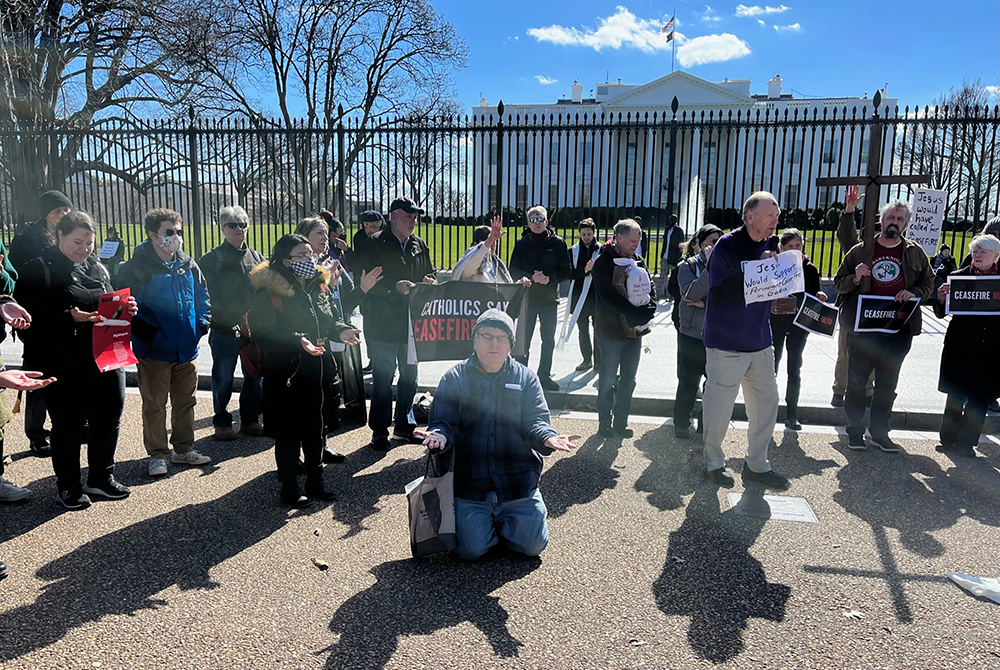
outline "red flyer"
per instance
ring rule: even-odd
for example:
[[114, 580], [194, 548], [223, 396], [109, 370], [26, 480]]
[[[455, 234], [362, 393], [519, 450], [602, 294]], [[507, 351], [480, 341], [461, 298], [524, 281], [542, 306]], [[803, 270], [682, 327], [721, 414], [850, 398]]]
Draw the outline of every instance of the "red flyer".
[[127, 288], [119, 291], [101, 294], [99, 298], [98, 313], [102, 318], [93, 325], [93, 350], [96, 363], [101, 372], [111, 371], [137, 363], [131, 344], [131, 316], [127, 309], [127, 302], [131, 291]]

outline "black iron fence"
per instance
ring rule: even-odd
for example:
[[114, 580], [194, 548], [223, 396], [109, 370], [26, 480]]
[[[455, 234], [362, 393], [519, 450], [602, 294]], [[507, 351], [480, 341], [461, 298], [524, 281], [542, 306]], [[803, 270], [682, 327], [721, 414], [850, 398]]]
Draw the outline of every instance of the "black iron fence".
[[[814, 184], [817, 178], [866, 174], [870, 151], [878, 151], [883, 174], [931, 174], [931, 186], [948, 192], [943, 238], [960, 256], [968, 237], [998, 211], [1000, 108], [874, 110], [871, 106], [821, 109], [807, 101], [783, 101], [786, 107], [700, 111], [680, 108], [676, 100], [671, 110], [609, 115], [579, 114], [571, 104], [545, 115], [512, 115], [500, 107], [478, 108], [469, 117], [381, 119], [365, 125], [350, 119], [320, 127], [263, 125], [241, 120], [205, 120], [136, 123], [110, 119], [88, 129], [0, 125], [0, 226], [8, 243], [19, 223], [37, 218], [37, 194], [58, 187], [99, 223], [101, 240], [108, 225], [115, 225], [129, 250], [145, 237], [141, 223], [145, 210], [163, 205], [180, 211], [187, 223], [186, 249], [197, 257], [222, 241], [215, 219], [221, 206], [241, 204], [251, 216], [250, 244], [264, 253], [301, 218], [325, 208], [337, 213], [353, 235], [361, 210], [386, 210], [391, 199], [404, 193], [425, 204], [426, 213], [417, 232], [430, 244], [436, 267], [450, 268], [471, 241], [472, 230], [500, 212], [509, 231], [502, 244], [507, 256], [531, 205], [546, 205], [554, 227], [572, 244], [579, 220], [592, 217], [604, 236], [619, 218], [639, 216], [650, 235], [649, 266], [659, 271], [663, 229], [672, 212], [688, 235], [704, 222], [731, 228], [739, 225], [741, 203], [753, 190], [771, 190], [782, 204], [782, 226], [806, 230], [807, 250], [827, 275], [835, 270], [841, 254], [833, 234], [842, 204], [842, 192]], [[909, 197], [912, 186], [882, 186], [880, 201]], [[870, 147], [869, 138], [875, 123], [884, 128], [881, 146]]]

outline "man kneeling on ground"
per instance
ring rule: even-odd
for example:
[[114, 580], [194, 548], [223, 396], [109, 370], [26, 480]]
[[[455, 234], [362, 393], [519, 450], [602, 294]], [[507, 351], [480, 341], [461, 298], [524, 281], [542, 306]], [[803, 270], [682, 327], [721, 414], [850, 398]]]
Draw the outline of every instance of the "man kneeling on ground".
[[[538, 556], [548, 544], [547, 510], [538, 488], [543, 456], [551, 455], [552, 451], [572, 451], [579, 436], [560, 436], [551, 425], [547, 404], [537, 375], [510, 356], [514, 341], [514, 325], [507, 313], [491, 308], [479, 317], [473, 329], [474, 355], [447, 371], [438, 385], [424, 441], [429, 449], [443, 452], [453, 448], [457, 554], [461, 559], [472, 560], [484, 555], [502, 537], [508, 548], [528, 556]], [[438, 457], [443, 463], [450, 463], [452, 454]]]

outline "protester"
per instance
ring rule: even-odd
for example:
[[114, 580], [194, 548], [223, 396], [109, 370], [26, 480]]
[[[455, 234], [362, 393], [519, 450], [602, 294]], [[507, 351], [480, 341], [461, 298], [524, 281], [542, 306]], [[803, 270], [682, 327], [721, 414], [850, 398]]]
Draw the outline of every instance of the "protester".
[[[119, 236], [116, 227], [112, 225], [108, 225], [106, 231], [106, 236], [102, 245], [97, 248], [99, 261], [105, 265], [112, 279], [116, 276], [118, 267], [122, 261], [124, 257], [125, 248], [124, 243]], [[100, 254], [103, 250], [104, 245], [110, 242], [116, 245], [113, 252], [105, 258], [101, 257]]]
[[538, 487], [543, 457], [555, 451], [571, 451], [579, 437], [561, 435], [551, 426], [547, 404], [537, 376], [509, 355], [514, 342], [514, 323], [508, 315], [498, 309], [489, 309], [479, 316], [473, 329], [474, 353], [469, 359], [452, 367], [439, 382], [426, 433], [420, 433], [426, 446], [440, 454], [438, 463], [453, 463], [457, 546], [454, 552], [462, 559], [473, 560], [483, 555], [502, 538], [509, 549], [528, 556], [538, 556], [548, 544], [547, 509]]
[[[321, 258], [320, 262], [336, 260], [341, 267], [349, 273], [352, 267], [356, 264], [354, 250], [345, 242], [346, 231], [343, 223], [329, 210], [321, 209], [317, 215], [327, 225], [327, 247], [326, 258]], [[315, 246], [312, 241], [310, 246]]]
[[[150, 459], [148, 473], [155, 477], [166, 475], [168, 458], [172, 463], [193, 466], [206, 465], [211, 459], [194, 450], [194, 410], [196, 403], [198, 342], [209, 330], [210, 319], [208, 294], [200, 267], [192, 258], [183, 252], [183, 223], [180, 214], [170, 209], [154, 208], [146, 213], [143, 224], [148, 238], [137, 246], [130, 260], [121, 267], [116, 283], [121, 288], [129, 287], [140, 309], [132, 322], [132, 346], [138, 361], [138, 383], [142, 404], [143, 442]], [[167, 440], [166, 409], [168, 398], [171, 406], [171, 450]]]
[[[596, 343], [602, 358], [599, 373], [597, 404], [600, 436], [632, 437], [633, 432], [628, 423], [642, 345], [641, 336], [649, 332], [648, 325], [656, 312], [656, 296], [643, 261], [637, 252], [641, 239], [641, 229], [632, 219], [623, 219], [614, 226], [614, 238], [602, 246], [592, 269], [593, 285], [597, 296], [595, 326]], [[641, 286], [646, 295], [634, 296], [633, 287]], [[645, 283], [640, 284], [633, 273], [645, 273]]]
[[[774, 370], [777, 375], [783, 349], [787, 347], [788, 355], [786, 366], [787, 370], [787, 381], [785, 397], [786, 406], [785, 427], [798, 432], [802, 427], [797, 418], [798, 402], [801, 386], [801, 370], [808, 331], [794, 325], [793, 322], [804, 299], [804, 293], [797, 293], [792, 296], [775, 300], [771, 304], [771, 314], [770, 319], [774, 351]], [[820, 277], [818, 269], [807, 256], [803, 253], [803, 270], [805, 289], [805, 294], [813, 295], [823, 302], [827, 301], [827, 295], [820, 288]], [[802, 233], [797, 228], [787, 228], [780, 237], [779, 252], [794, 250], [803, 252]]]
[[551, 378], [551, 366], [555, 343], [559, 283], [568, 279], [570, 273], [568, 252], [564, 241], [548, 227], [547, 211], [542, 205], [536, 205], [527, 211], [528, 224], [519, 240], [515, 242], [509, 266], [514, 281], [524, 278], [530, 279], [526, 316], [527, 326], [526, 331], [525, 354], [517, 359], [524, 365], [528, 364], [530, 343], [534, 335], [536, 322], [540, 323], [542, 346], [537, 373], [543, 389], [554, 391], [559, 389], [559, 384]]
[[770, 238], [777, 225], [780, 209], [773, 195], [762, 190], [750, 195], [742, 207], [743, 225], [720, 238], [713, 248], [708, 264], [709, 288], [703, 332], [706, 355], [707, 382], [703, 399], [704, 443], [706, 476], [720, 486], [732, 487], [735, 479], [725, 466], [725, 454], [722, 448], [736, 398], [742, 384], [749, 423], [747, 436], [748, 450], [742, 475], [743, 481], [755, 481], [774, 489], [786, 489], [789, 484], [786, 478], [774, 472], [768, 459], [768, 450], [777, 416], [779, 399], [774, 370], [774, 358], [770, 326], [770, 302], [745, 303], [742, 263], [770, 257], [777, 251]]
[[[586, 278], [591, 273], [593, 266], [601, 251], [601, 246], [596, 237], [596, 226], [592, 218], [585, 218], [578, 224], [579, 241], [569, 249], [570, 275], [572, 287], [568, 312], [574, 312], [581, 298]], [[596, 331], [595, 317], [596, 291], [593, 285], [589, 286], [576, 322], [580, 349], [584, 361], [576, 367], [576, 371], [585, 371], [593, 367], [600, 368], [601, 362], [600, 350], [593, 347], [590, 334], [592, 323]]]
[[[58, 502], [68, 510], [89, 508], [92, 495], [115, 500], [128, 497], [131, 491], [114, 478], [114, 459], [124, 401], [125, 376], [123, 368], [102, 372], [94, 361], [93, 332], [103, 319], [97, 312], [101, 294], [113, 291], [108, 271], [93, 255], [96, 229], [90, 217], [83, 212], [72, 211], [61, 219], [56, 228], [56, 244], [44, 249], [39, 256], [24, 265], [15, 289], [15, 298], [32, 316], [32, 327], [22, 332], [25, 364], [61, 381], [42, 390], [52, 420], [51, 455], [56, 478]], [[86, 424], [89, 425], [87, 485], [81, 485], [80, 451]], [[129, 297], [125, 308], [133, 317], [138, 311], [136, 299]]]
[[[254, 267], [263, 261], [263, 255], [247, 246], [249, 216], [241, 206], [227, 206], [219, 211], [219, 223], [224, 241], [202, 257], [198, 264], [204, 275], [213, 306], [209, 339], [212, 355], [213, 426], [216, 440], [229, 441], [237, 439], [237, 434], [233, 428], [233, 415], [227, 410], [233, 391], [235, 370], [239, 355], [235, 329], [242, 327], [243, 317], [249, 309], [252, 291], [249, 276]], [[250, 436], [262, 436], [264, 432], [260, 422], [261, 404], [261, 379], [247, 377], [245, 369], [239, 398], [240, 432]]]
[[[357, 271], [365, 265], [362, 256], [368, 239], [383, 229], [385, 224], [382, 214], [375, 210], [366, 210], [360, 215], [361, 227], [353, 236], [352, 243], [354, 254], [354, 267], [356, 283], [360, 283], [360, 279], [357, 275]], [[363, 333], [365, 348], [368, 353], [368, 362], [363, 368], [364, 373], [372, 372], [371, 354], [372, 346], [369, 331], [366, 327]], [[362, 315], [366, 317], [366, 306], [363, 300], [359, 306]]]
[[[975, 457], [975, 448], [979, 443], [985, 420], [988, 402], [1000, 396], [1000, 358], [993, 354], [1000, 348], [1000, 315], [963, 315], [951, 315], [942, 351], [938, 387], [939, 392], [947, 394], [945, 408], [940, 428], [940, 444], [936, 449], [941, 452], [952, 452], [965, 457]], [[1000, 256], [1000, 239], [990, 235], [978, 235], [970, 243], [971, 263], [952, 273], [952, 277], [996, 276], [998, 272], [997, 263]], [[950, 283], [945, 283], [938, 289], [935, 310], [939, 319], [945, 316], [945, 302], [951, 290]]]
[[662, 295], [665, 300], [677, 302], [682, 294], [678, 286], [678, 280], [677, 269], [681, 260], [684, 231], [678, 224], [678, 216], [673, 214], [668, 217], [668, 224], [663, 234], [663, 242], [660, 273], [663, 287]]
[[927, 256], [920, 245], [903, 237], [911, 216], [909, 203], [899, 200], [883, 205], [880, 215], [882, 232], [875, 239], [872, 259], [866, 259], [864, 245], [860, 243], [850, 250], [844, 258], [834, 278], [840, 301], [839, 327], [848, 331], [848, 379], [845, 405], [848, 421], [849, 449], [865, 450], [865, 386], [868, 378], [874, 371], [875, 385], [870, 409], [869, 428], [872, 440], [885, 452], [897, 452], [901, 449], [889, 437], [889, 423], [902, 363], [911, 346], [913, 336], [921, 332], [922, 319], [919, 306], [898, 333], [864, 332], [857, 334], [854, 330], [861, 281], [865, 276], [871, 277], [870, 295], [894, 296], [897, 301], [904, 302], [915, 298], [922, 299], [931, 295], [934, 279]]
[[[55, 243], [55, 228], [61, 219], [73, 209], [72, 203], [66, 195], [56, 189], [42, 193], [39, 197], [39, 210], [42, 216], [33, 223], [22, 226], [11, 242], [8, 253], [10, 265], [19, 273], [27, 262], [40, 255], [43, 249]], [[50, 441], [50, 431], [45, 429], [46, 411], [45, 402], [42, 393], [27, 394], [25, 399], [24, 418], [25, 432], [31, 451], [41, 457], [47, 457], [51, 454]]]
[[[362, 267], [368, 273], [381, 266], [384, 280], [367, 294], [365, 316], [366, 322], [376, 324], [371, 333], [370, 353], [373, 364], [373, 378], [369, 425], [372, 430], [371, 448], [385, 452], [393, 446], [388, 434], [389, 424], [393, 423], [393, 442], [398, 444], [412, 441], [415, 424], [412, 409], [413, 398], [416, 392], [417, 365], [408, 363], [408, 345], [409, 291], [416, 281], [431, 284], [436, 282], [429, 249], [424, 241], [413, 233], [419, 215], [424, 211], [411, 198], [401, 196], [390, 204], [390, 225], [370, 238], [363, 246]], [[392, 405], [392, 382], [398, 365], [399, 370], [394, 421]]]
[[940, 286], [946, 282], [948, 276], [954, 272], [958, 267], [954, 256], [952, 256], [950, 247], [946, 244], [942, 244], [938, 254], [930, 258], [932, 270], [935, 274], [935, 278], [932, 296], [923, 302], [935, 302], [937, 293]]
[[[697, 231], [687, 245], [684, 258], [677, 266], [679, 296], [676, 302], [679, 317], [677, 347], [677, 373], [678, 383], [674, 408], [674, 433], [676, 438], [685, 439], [690, 437], [691, 416], [697, 397], [699, 386], [706, 373], [706, 352], [702, 334], [705, 317], [705, 302], [709, 287], [708, 263], [715, 244], [724, 233], [720, 228], [711, 224], [706, 224]], [[699, 420], [699, 433], [703, 430], [704, 420]]]
[[[322, 455], [324, 440], [324, 369], [332, 359], [326, 353], [329, 338], [348, 344], [357, 344], [359, 332], [343, 322], [327, 291], [310, 289], [309, 284], [318, 274], [328, 276], [316, 264], [316, 256], [305, 236], [289, 233], [278, 240], [267, 262], [261, 264], [251, 273], [251, 281], [256, 290], [252, 299], [250, 322], [253, 338], [266, 354], [263, 378], [263, 405], [266, 433], [275, 439], [275, 455], [282, 503], [294, 507], [306, 506], [312, 500], [333, 500], [334, 494], [326, 489], [323, 480]], [[298, 484], [298, 460], [301, 452], [305, 465], [306, 482], [304, 495]]]
[[492, 218], [490, 226], [478, 226], [473, 232], [472, 244], [463, 254], [454, 267], [452, 273], [453, 280], [495, 283], [513, 283], [510, 273], [503, 261], [496, 255], [497, 246], [504, 233], [502, 226], [502, 219], [498, 216]]

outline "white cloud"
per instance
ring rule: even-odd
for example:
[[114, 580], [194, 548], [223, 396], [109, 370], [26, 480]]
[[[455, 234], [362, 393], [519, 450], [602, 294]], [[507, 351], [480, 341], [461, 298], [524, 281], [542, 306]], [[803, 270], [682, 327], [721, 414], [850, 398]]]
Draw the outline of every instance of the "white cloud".
[[987, 93], [995, 97], [1000, 96], [1000, 86], [985, 86]]
[[677, 49], [677, 57], [682, 67], [688, 67], [710, 63], [727, 61], [749, 55], [751, 51], [748, 44], [734, 35], [727, 33], [712, 35], [697, 37], [687, 41]]
[[784, 32], [801, 32], [801, 25], [797, 22], [792, 24], [783, 26], [774, 25], [774, 29], [779, 33]]
[[708, 22], [717, 22], [721, 21], [721, 17], [717, 15], [711, 6], [706, 5], [704, 13], [701, 17], [703, 21]]
[[773, 14], [782, 13], [792, 8], [783, 4], [776, 7], [768, 6], [748, 6], [740, 4], [736, 6], [735, 16], [740, 17], [753, 17], [768, 14]]
[[540, 84], [545, 85], [549, 85], [557, 83], [558, 81], [557, 79], [548, 77], [543, 75], [535, 75], [534, 77]]
[[[624, 46], [636, 48], [647, 53], [669, 49], [671, 47], [660, 32], [666, 19], [640, 19], [624, 7], [618, 6], [612, 16], [598, 19], [598, 29], [569, 27], [557, 25], [528, 29], [526, 33], [540, 42], [549, 42], [557, 45], [590, 47], [599, 52], [606, 48], [618, 49]], [[676, 39], [680, 34], [674, 34]]]
[[766, 24], [766, 22], [765, 21], [761, 19], [757, 19], [758, 24], [761, 26], [765, 26]]

